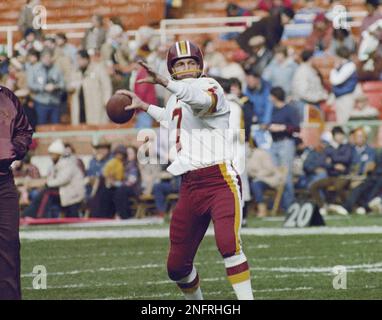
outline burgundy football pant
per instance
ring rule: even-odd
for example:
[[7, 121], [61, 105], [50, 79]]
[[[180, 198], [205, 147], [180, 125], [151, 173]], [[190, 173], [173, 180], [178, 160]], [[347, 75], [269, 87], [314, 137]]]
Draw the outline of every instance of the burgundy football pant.
[[11, 174], [4, 176], [0, 176], [0, 300], [12, 300], [21, 299], [20, 278], [20, 253], [19, 230], [19, 217], [18, 194], [17, 190], [14, 184], [13, 178]]
[[192, 271], [194, 258], [200, 243], [203, 238], [212, 218], [214, 226], [215, 238], [218, 249], [223, 258], [230, 257], [241, 252], [241, 246], [239, 233], [241, 224], [241, 184], [239, 176], [232, 167], [231, 165], [221, 164], [188, 172], [182, 176], [182, 180], [178, 202], [173, 212], [170, 227], [170, 248], [167, 265], [168, 273], [170, 279], [177, 281], [189, 275]]

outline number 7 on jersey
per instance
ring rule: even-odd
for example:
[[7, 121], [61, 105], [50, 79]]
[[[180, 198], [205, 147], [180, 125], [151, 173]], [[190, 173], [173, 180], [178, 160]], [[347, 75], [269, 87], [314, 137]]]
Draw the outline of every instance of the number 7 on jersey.
[[176, 116], [177, 117], [178, 117], [177, 121], [176, 142], [176, 149], [178, 153], [182, 148], [180, 140], [180, 136], [182, 116], [182, 109], [180, 108], [176, 108], [173, 112], [172, 116], [172, 120], [174, 120]]

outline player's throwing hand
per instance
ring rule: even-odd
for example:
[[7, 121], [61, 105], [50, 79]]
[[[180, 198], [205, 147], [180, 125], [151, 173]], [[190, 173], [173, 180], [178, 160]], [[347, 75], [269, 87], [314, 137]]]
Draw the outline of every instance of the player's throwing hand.
[[145, 111], [147, 111], [149, 106], [149, 104], [143, 101], [134, 93], [130, 91], [122, 89], [123, 90], [119, 90], [115, 93], [118, 94], [125, 95], [131, 98], [132, 101], [130, 105], [126, 106], [124, 109], [126, 110], [141, 109]]
[[148, 74], [148, 77], [141, 79], [136, 82], [139, 84], [146, 83], [157, 84], [167, 87], [168, 83], [168, 79], [167, 79], [164, 77], [155, 72], [148, 64], [143, 61], [139, 61], [138, 63], [144, 68], [145, 68]]

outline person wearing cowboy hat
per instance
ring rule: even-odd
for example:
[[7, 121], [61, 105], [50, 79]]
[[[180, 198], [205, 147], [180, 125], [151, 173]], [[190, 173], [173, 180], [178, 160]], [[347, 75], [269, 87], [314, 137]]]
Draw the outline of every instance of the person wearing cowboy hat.
[[42, 217], [58, 217], [57, 213], [52, 213], [50, 209], [58, 204], [59, 211], [63, 213], [65, 217], [78, 217], [80, 206], [85, 197], [85, 181], [83, 173], [77, 163], [77, 158], [67, 154], [65, 149], [65, 145], [61, 139], [57, 139], [51, 143], [48, 148], [48, 152], [51, 158], [53, 165], [47, 177], [46, 183], [46, 187], [24, 212], [24, 216], [41, 218]]
[[126, 146], [122, 145], [118, 145], [113, 151], [113, 157], [107, 161], [102, 170], [102, 173], [99, 180], [99, 185], [90, 203], [90, 217], [106, 217], [111, 218], [114, 216], [115, 210], [113, 200], [116, 188], [122, 185], [125, 175], [125, 165], [127, 154]]
[[111, 156], [110, 152], [111, 148], [111, 143], [106, 140], [105, 138], [101, 138], [100, 140], [95, 143], [92, 143], [93, 151], [93, 156], [91, 160], [90, 161], [89, 166], [87, 172], [87, 176], [95, 177], [99, 177], [102, 173], [103, 168], [108, 161], [110, 160]]

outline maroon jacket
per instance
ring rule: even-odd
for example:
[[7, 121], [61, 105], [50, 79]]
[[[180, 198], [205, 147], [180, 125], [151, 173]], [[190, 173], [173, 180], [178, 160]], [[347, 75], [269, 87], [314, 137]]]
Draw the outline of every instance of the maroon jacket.
[[8, 173], [11, 163], [15, 160], [19, 160], [23, 159], [27, 152], [32, 139], [33, 131], [18, 99], [7, 87], [0, 86], [0, 175]]

